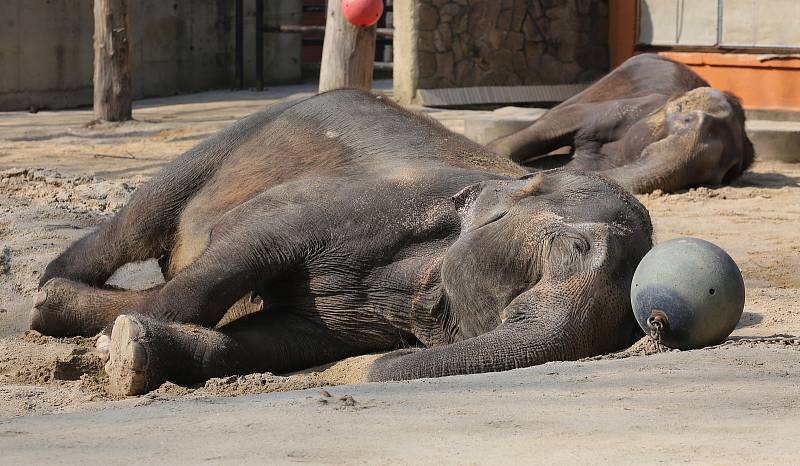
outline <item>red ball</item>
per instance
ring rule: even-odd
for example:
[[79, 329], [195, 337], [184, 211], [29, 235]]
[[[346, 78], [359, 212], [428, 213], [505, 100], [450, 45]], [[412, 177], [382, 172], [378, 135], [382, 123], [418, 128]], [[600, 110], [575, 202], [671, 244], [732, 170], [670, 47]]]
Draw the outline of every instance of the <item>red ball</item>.
[[342, 10], [345, 17], [351, 24], [361, 27], [371, 26], [378, 22], [383, 12], [384, 7], [383, 0], [342, 0]]

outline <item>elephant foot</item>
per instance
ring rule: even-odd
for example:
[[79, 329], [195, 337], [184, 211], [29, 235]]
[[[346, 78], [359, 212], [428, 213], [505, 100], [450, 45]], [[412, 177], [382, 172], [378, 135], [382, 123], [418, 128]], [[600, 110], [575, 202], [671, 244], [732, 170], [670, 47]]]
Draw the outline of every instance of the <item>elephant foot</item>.
[[111, 335], [107, 342], [108, 352], [108, 360], [105, 366], [105, 370], [109, 377], [109, 388], [111, 393], [126, 396], [143, 394], [161, 385], [167, 379], [159, 367], [151, 334], [154, 329], [148, 327], [143, 318], [131, 315], [122, 315], [116, 318]]
[[44, 334], [56, 337], [75, 336], [91, 336], [102, 330], [103, 326], [96, 316], [87, 311], [85, 298], [96, 289], [62, 278], [54, 278], [45, 283], [37, 294], [34, 306], [30, 314], [30, 328]]

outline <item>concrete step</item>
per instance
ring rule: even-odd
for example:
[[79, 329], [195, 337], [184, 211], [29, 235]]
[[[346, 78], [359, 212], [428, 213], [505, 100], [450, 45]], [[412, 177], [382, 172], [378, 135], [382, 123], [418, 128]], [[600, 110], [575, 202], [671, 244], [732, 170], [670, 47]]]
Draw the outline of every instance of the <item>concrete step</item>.
[[771, 160], [794, 163], [800, 162], [800, 121], [751, 120], [746, 122], [747, 133], [755, 148], [757, 160]]
[[525, 128], [546, 112], [546, 109], [538, 108], [512, 107], [504, 107], [491, 111], [453, 110], [428, 109], [426, 113], [450, 129], [466, 136], [472, 140], [481, 144], [487, 144], [493, 140]]

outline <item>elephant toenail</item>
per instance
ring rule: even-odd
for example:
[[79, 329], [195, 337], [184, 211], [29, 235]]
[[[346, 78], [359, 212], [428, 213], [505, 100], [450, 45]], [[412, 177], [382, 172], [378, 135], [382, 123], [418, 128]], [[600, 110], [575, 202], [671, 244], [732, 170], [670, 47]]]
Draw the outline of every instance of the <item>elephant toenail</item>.
[[44, 304], [47, 299], [47, 291], [43, 290], [41, 290], [36, 294], [35, 298], [35, 302], [34, 307], [38, 307]]
[[29, 316], [29, 320], [31, 324], [32, 328], [35, 325], [40, 323], [41, 319], [41, 312], [35, 307], [30, 311]]
[[96, 349], [100, 352], [104, 354], [108, 354], [110, 346], [110, 340], [109, 336], [105, 335], [101, 335], [98, 339], [96, 343]]

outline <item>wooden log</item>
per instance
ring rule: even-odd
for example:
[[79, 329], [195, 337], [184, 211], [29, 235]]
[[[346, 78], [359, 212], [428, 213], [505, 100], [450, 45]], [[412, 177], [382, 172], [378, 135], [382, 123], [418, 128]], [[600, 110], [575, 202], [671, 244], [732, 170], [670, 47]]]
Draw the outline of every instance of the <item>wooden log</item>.
[[123, 121], [132, 119], [129, 26], [127, 12], [127, 0], [94, 0], [94, 115], [96, 119], [111, 121]]
[[319, 92], [345, 87], [370, 90], [372, 86], [373, 68], [376, 39], [376, 27], [357, 27], [348, 22], [341, 12], [341, 0], [329, 0], [320, 73]]

